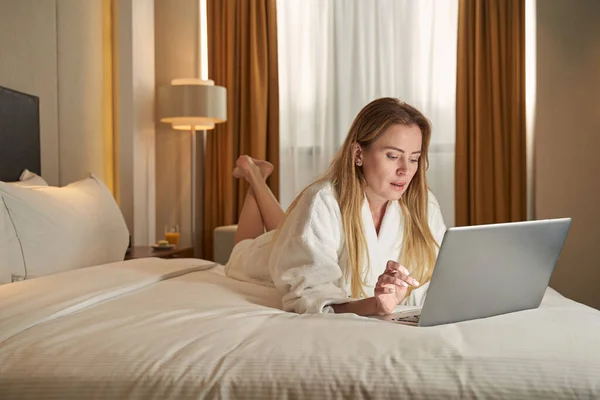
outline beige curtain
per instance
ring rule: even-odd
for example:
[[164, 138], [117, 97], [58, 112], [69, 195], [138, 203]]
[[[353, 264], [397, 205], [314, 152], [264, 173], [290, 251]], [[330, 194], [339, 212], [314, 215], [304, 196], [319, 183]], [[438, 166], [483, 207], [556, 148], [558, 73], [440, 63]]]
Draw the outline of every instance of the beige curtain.
[[456, 225], [469, 225], [526, 220], [526, 152], [525, 109], [525, 0], [459, 0], [459, 14], [456, 119], [456, 175], [455, 179]]
[[217, 125], [214, 131], [208, 131], [206, 145], [206, 163], [204, 193], [204, 229], [203, 258], [212, 259], [213, 249], [213, 231], [216, 227], [236, 223], [247, 189], [246, 182], [233, 180], [231, 173], [238, 155], [247, 154], [256, 158], [265, 159], [274, 164], [275, 170], [267, 182], [277, 198], [279, 193], [279, 115], [277, 49], [276, 0], [207, 0], [209, 75], [217, 84], [227, 88], [228, 104], [228, 119], [226, 123]]

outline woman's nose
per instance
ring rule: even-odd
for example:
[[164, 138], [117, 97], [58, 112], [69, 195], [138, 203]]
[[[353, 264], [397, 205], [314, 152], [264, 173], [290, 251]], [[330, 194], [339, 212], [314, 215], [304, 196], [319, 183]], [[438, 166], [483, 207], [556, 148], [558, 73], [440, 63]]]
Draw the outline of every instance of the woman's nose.
[[399, 175], [404, 175], [406, 174], [408, 170], [407, 163], [402, 161], [398, 164], [397, 173]]

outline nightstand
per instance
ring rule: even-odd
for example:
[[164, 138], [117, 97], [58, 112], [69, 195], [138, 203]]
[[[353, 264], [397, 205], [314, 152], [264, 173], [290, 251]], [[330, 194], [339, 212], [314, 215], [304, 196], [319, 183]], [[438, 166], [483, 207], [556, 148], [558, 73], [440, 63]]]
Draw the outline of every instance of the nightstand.
[[144, 258], [150, 257], [167, 258], [194, 258], [194, 252], [192, 247], [177, 247], [173, 249], [166, 249], [156, 250], [150, 246], [134, 246], [127, 252], [125, 256], [125, 260]]

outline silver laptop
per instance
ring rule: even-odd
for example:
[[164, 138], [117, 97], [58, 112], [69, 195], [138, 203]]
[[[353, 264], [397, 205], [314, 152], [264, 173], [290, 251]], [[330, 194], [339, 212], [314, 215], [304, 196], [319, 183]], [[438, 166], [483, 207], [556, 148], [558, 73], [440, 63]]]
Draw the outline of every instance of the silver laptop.
[[395, 322], [420, 326], [432, 326], [500, 315], [539, 307], [561, 251], [571, 224], [571, 218], [497, 224], [450, 228], [444, 236], [424, 304], [422, 309], [392, 314], [380, 318]]

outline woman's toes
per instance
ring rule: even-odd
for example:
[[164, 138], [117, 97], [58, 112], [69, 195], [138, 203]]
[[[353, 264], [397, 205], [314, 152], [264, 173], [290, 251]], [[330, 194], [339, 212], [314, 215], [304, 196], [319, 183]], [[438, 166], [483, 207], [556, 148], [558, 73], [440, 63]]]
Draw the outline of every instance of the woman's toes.
[[254, 163], [250, 157], [246, 155], [242, 155], [237, 159], [236, 164], [237, 167], [242, 170], [246, 170], [250, 168]]
[[240, 168], [236, 166], [233, 171], [232, 174], [235, 178], [239, 179], [243, 177], [244, 176], [242, 170]]
[[262, 160], [253, 160], [254, 162], [259, 168], [262, 175], [265, 179], [273, 172], [274, 168], [272, 164], [266, 161]]

